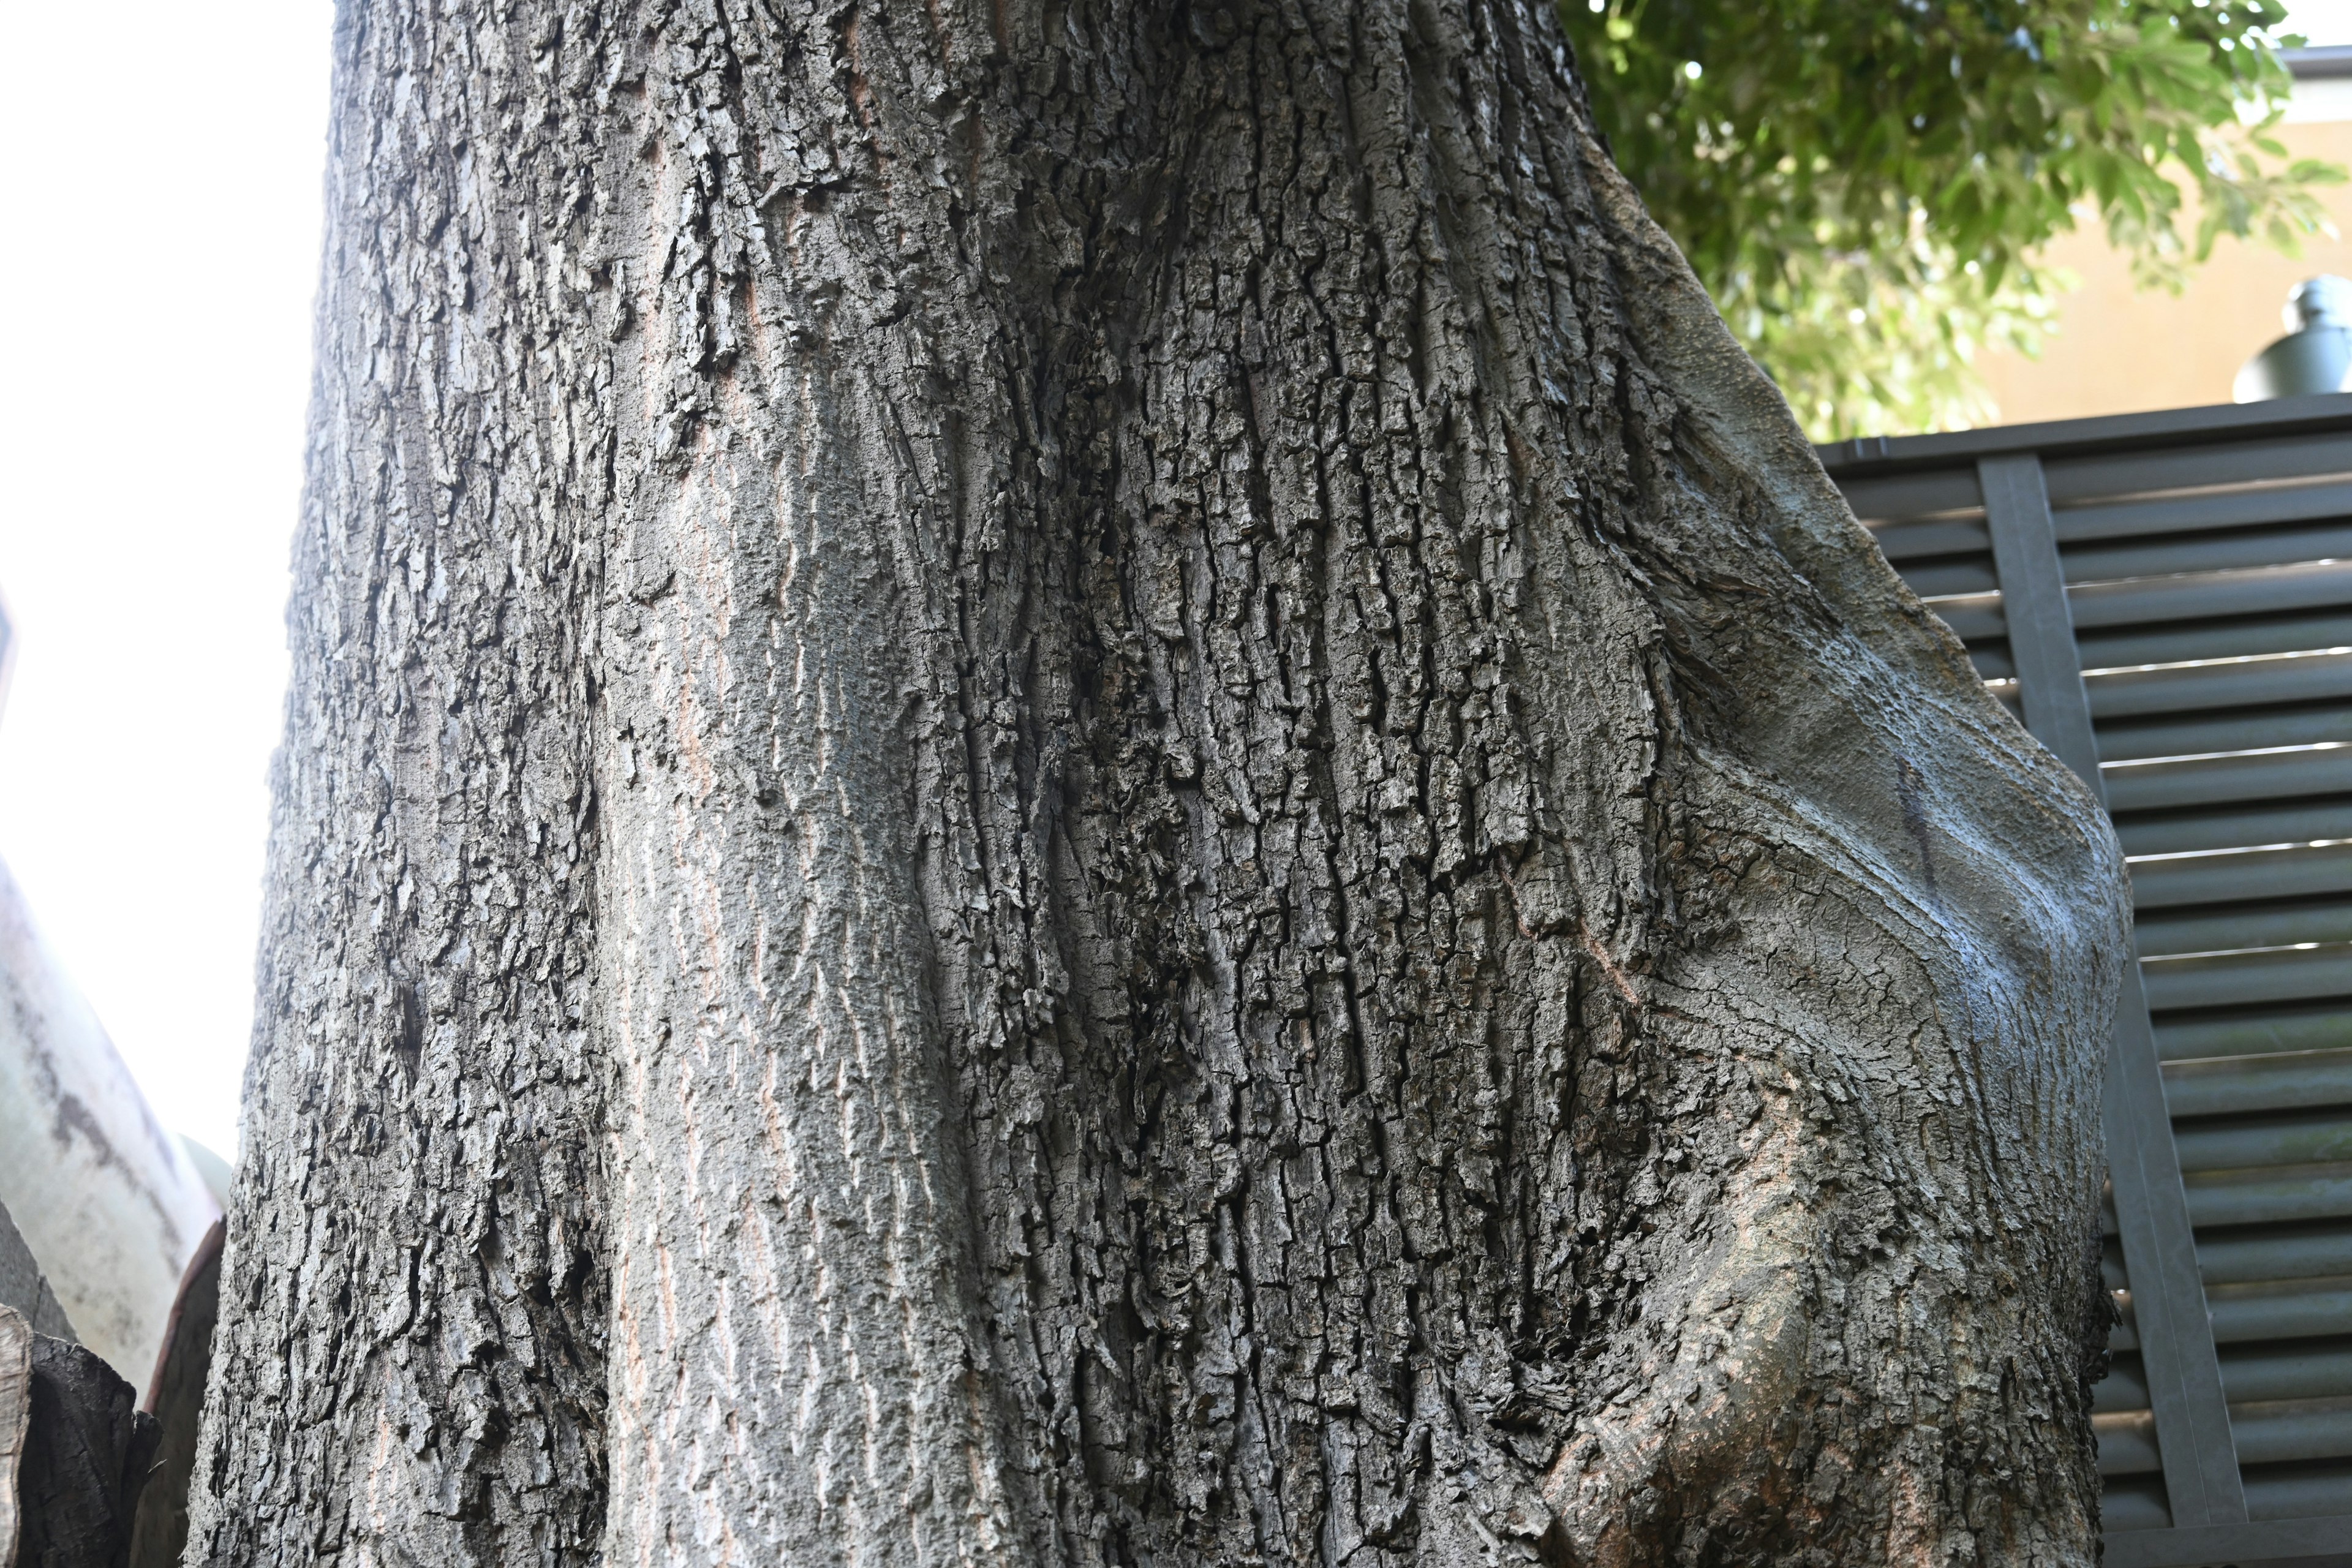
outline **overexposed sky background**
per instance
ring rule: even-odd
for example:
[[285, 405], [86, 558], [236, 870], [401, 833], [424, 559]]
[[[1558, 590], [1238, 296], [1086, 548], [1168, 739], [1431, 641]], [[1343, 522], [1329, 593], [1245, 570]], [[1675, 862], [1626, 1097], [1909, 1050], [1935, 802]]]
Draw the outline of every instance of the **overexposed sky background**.
[[[0, 105], [0, 582], [20, 638], [16, 679], [0, 722], [0, 846], [58, 956], [96, 1007], [164, 1121], [226, 1153], [234, 1152], [238, 1079], [247, 1041], [270, 752], [278, 737], [285, 665], [282, 612], [298, 490], [319, 233], [331, 0], [229, 0], [211, 5], [125, 0], [102, 16], [60, 5], [16, 5], [0, 20], [0, 53], [16, 63]], [[2304, 0], [2293, 20], [2317, 43], [2352, 43], [2352, 0]]]
[[2289, 20], [2285, 32], [2303, 32], [2312, 46], [2352, 45], [2352, 0], [2288, 0]]
[[268, 756], [278, 736], [285, 665], [282, 612], [298, 490], [319, 237], [331, 4], [327, 0], [125, 0], [102, 11], [27, 3], [0, 10], [0, 56], [13, 62], [0, 103], [0, 588], [20, 637], [16, 676], [0, 724], [0, 848], [55, 951], [92, 1003], [164, 1121], [226, 1154], [234, 1149], [237, 1085], [249, 1024]]

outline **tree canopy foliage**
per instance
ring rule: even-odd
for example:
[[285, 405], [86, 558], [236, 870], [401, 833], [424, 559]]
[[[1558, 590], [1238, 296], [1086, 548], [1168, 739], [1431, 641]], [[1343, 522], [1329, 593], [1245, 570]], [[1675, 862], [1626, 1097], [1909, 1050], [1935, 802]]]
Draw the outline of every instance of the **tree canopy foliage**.
[[2063, 279], [2037, 257], [2046, 242], [2089, 216], [2130, 256], [2141, 284], [2176, 287], [2224, 234], [2293, 248], [2326, 223], [2312, 187], [2345, 177], [2331, 164], [2291, 158], [2271, 132], [2290, 82], [2274, 49], [2291, 44], [2280, 0], [1564, 0], [1562, 16], [1614, 156], [1691, 261], [1735, 331], [1779, 384], [1817, 437], [1969, 424], [1986, 411], [1970, 361], [1987, 344], [2035, 348]]

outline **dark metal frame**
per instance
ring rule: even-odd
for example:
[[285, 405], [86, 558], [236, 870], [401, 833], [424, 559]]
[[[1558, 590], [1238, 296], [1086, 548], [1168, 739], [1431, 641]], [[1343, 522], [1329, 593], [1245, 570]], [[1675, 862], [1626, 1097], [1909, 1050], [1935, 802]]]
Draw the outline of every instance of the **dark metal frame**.
[[2333, 45], [2279, 51], [2279, 58], [2296, 80], [2352, 78], [2352, 46]]
[[[2107, 1568], [2189, 1568], [2223, 1563], [2285, 1568], [2352, 1563], [2352, 1517], [2250, 1521], [2160, 1069], [2138, 965], [2126, 965], [2107, 1069], [2104, 1120], [2116, 1208], [2173, 1528], [2117, 1532], [2105, 1538]], [[2042, 468], [2045, 458], [2122, 454], [2201, 443], [2352, 429], [2352, 395], [2331, 395], [2006, 427], [1946, 435], [1845, 441], [1816, 449], [1832, 479], [1841, 482], [1975, 465], [2027, 728], [2105, 798]]]

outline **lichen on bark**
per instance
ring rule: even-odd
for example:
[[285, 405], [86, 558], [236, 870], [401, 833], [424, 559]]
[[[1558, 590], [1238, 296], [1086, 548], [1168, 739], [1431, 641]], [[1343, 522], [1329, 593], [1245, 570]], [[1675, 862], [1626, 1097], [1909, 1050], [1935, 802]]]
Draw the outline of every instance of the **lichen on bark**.
[[2097, 1489], [2079, 1379], [2099, 1175], [2096, 1073], [2124, 948], [2120, 860], [2091, 797], [2014, 725], [1844, 510], [1784, 409], [1607, 161], [1549, 12], [1507, 0], [572, 5], [353, 0], [340, 26], [327, 286], [256, 1053], [191, 1561], [548, 1562], [1920, 1563], [2091, 1562]]

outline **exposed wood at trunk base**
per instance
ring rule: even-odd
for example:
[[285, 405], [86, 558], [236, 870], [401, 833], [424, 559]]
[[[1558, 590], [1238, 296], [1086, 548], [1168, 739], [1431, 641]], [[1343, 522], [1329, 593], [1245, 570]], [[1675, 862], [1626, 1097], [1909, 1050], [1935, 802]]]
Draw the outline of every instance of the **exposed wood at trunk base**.
[[192, 1562], [1120, 1563], [2087, 1564], [2098, 1495], [2080, 1384], [2095, 1294], [2098, 1068], [2124, 950], [2121, 860], [2095, 804], [2008, 717], [1853, 522], [1782, 406], [1605, 158], [1548, 8], [1500, 0], [868, 4], [823, 13], [745, 0], [446, 7], [370, 0], [342, 13], [317, 401], [247, 1136], [191, 1528]]
[[224, 1226], [215, 1223], [193, 1255], [165, 1332], [163, 1347], [144, 1405], [159, 1426], [153, 1468], [139, 1500], [130, 1558], [131, 1568], [177, 1568], [188, 1534], [187, 1503], [193, 1477], [203, 1401], [210, 1366], [212, 1340], [216, 1322]]
[[35, 1331], [71, 1342], [79, 1342], [46, 1276], [15, 1226], [5, 1205], [0, 1205], [0, 1307], [13, 1308], [23, 1315]]
[[0, 1304], [0, 1563], [14, 1567], [24, 1531], [20, 1479], [26, 1434], [30, 1424], [32, 1398], [31, 1347], [35, 1334], [24, 1313]]
[[[136, 1409], [136, 1393], [94, 1352], [32, 1331], [20, 1313], [0, 1307], [0, 1459], [16, 1458], [0, 1479], [12, 1494], [16, 1546], [12, 1568], [121, 1568], [128, 1563], [133, 1520], [160, 1434], [154, 1419]], [[21, 1445], [12, 1456], [7, 1439], [12, 1429], [22, 1432]]]

